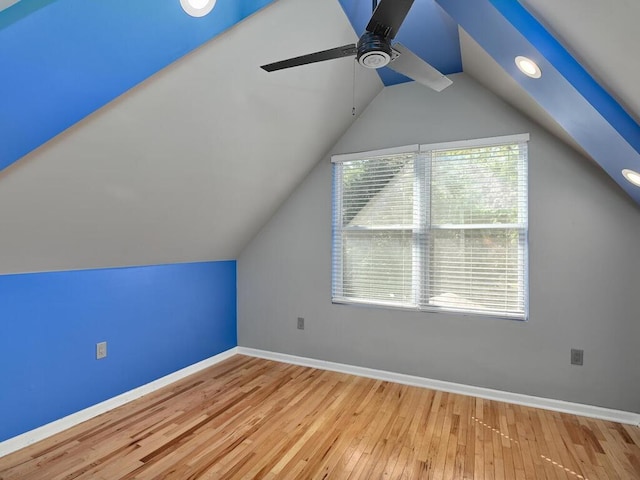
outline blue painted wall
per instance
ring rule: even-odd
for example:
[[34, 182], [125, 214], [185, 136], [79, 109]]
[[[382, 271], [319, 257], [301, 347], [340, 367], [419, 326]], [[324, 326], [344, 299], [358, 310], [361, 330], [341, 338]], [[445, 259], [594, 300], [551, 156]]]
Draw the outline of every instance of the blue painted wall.
[[[236, 346], [236, 261], [216, 262], [0, 276], [0, 442], [110, 398]], [[108, 357], [101, 360], [95, 359], [95, 343], [108, 341]]]

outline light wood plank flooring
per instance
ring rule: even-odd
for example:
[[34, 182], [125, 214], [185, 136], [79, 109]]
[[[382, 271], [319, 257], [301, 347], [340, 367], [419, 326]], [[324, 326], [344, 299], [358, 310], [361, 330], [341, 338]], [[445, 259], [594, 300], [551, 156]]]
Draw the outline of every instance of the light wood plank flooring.
[[299, 479], [416, 479], [640, 479], [640, 428], [630, 426], [346, 375], [237, 355], [206, 370], [11, 455], [0, 458], [0, 479], [40, 480], [85, 479], [212, 479], [235, 478]]

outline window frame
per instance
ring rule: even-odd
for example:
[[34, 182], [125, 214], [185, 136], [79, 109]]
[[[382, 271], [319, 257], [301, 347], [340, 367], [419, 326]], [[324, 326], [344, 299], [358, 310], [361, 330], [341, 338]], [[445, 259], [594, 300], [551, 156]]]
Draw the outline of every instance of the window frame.
[[[529, 215], [528, 194], [529, 171], [528, 144], [531, 136], [527, 133], [504, 136], [427, 144], [415, 144], [376, 150], [332, 155], [331, 159], [332, 165], [332, 269], [331, 292], [332, 303], [435, 313], [452, 313], [465, 316], [475, 316], [525, 321], [529, 320]], [[338, 181], [336, 164], [353, 161], [372, 159], [377, 157], [411, 153], [416, 154], [413, 169], [425, 168], [414, 181], [414, 204], [421, 204], [419, 209], [414, 208], [414, 216], [425, 213], [430, 218], [431, 209], [430, 198], [432, 185], [431, 172], [431, 152], [439, 150], [461, 150], [515, 144], [525, 144], [523, 176], [524, 182], [524, 203], [522, 207], [523, 221], [515, 224], [431, 224], [430, 219], [416, 225], [415, 220], [411, 228], [404, 229], [412, 232], [413, 265], [418, 268], [413, 273], [412, 284], [414, 303], [388, 302], [364, 298], [344, 297], [344, 263], [345, 259], [343, 244], [337, 249], [337, 239], [343, 240], [342, 232], [357, 231], [374, 232], [381, 228], [343, 227], [342, 206], [343, 192], [342, 178]], [[434, 273], [430, 267], [431, 232], [438, 230], [480, 230], [483, 226], [493, 229], [507, 231], [515, 228], [519, 234], [518, 246], [518, 270], [522, 269], [523, 314], [514, 314], [510, 312], [469, 310], [462, 308], [436, 306], [429, 303], [428, 293]], [[336, 282], [336, 278], [341, 278], [341, 282]], [[421, 257], [415, 262], [415, 256]]]

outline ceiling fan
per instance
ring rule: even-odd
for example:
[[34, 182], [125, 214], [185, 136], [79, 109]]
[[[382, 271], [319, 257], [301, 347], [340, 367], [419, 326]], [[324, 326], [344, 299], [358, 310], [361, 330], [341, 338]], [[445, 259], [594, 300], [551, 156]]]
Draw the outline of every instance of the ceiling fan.
[[387, 66], [393, 70], [437, 91], [441, 91], [453, 82], [436, 69], [399, 43], [391, 44], [415, 0], [380, 0], [376, 7], [374, 0], [374, 9], [373, 14], [364, 32], [360, 38], [357, 44], [350, 44], [293, 58], [261, 66], [265, 71], [270, 72], [343, 57], [355, 56], [359, 64], [367, 68], [376, 69]]

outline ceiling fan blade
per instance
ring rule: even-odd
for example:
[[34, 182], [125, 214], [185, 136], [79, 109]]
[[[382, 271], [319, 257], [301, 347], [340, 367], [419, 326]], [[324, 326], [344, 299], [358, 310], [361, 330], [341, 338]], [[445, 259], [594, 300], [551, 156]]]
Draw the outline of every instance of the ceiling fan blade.
[[365, 30], [373, 33], [382, 35], [392, 40], [396, 35], [414, 1], [415, 0], [380, 0]]
[[432, 66], [423, 60], [401, 44], [397, 43], [392, 47], [399, 55], [387, 65], [391, 69], [408, 77], [419, 83], [439, 92], [453, 83], [452, 81]]
[[317, 52], [265, 65], [260, 67], [267, 72], [271, 72], [312, 63], [356, 55], [357, 51], [357, 48], [355, 44], [349, 44], [343, 46], [327, 50]]

